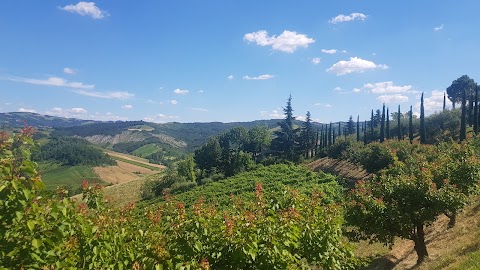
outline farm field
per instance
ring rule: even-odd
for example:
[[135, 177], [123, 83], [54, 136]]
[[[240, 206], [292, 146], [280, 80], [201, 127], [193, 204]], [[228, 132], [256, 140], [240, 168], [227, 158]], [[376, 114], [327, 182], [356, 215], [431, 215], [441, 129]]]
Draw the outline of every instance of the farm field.
[[42, 180], [45, 184], [47, 190], [53, 190], [60, 186], [65, 186], [71, 188], [72, 190], [76, 190], [80, 188], [83, 180], [86, 179], [91, 183], [96, 184], [107, 185], [107, 183], [97, 174], [95, 172], [91, 167], [83, 165], [81, 166], [77, 166], [65, 167], [55, 163], [44, 163], [39, 165], [40, 172], [46, 171], [45, 173], [41, 173], [42, 177]]

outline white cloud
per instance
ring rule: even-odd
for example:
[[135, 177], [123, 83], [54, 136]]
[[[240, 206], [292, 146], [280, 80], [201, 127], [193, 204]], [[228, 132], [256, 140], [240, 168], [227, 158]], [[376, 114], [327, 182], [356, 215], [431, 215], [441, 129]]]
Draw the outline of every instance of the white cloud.
[[73, 108], [70, 110], [74, 113], [79, 114], [83, 114], [88, 113], [86, 112], [88, 111], [83, 108], [76, 107], [78, 108]]
[[412, 89], [411, 85], [400, 86], [394, 85], [393, 81], [387, 81], [383, 82], [373, 83], [368, 83], [363, 86], [363, 88], [368, 90], [372, 93], [376, 94], [395, 93], [415, 93], [416, 91]]
[[101, 19], [108, 15], [108, 13], [98, 8], [94, 2], [85, 2], [81, 1], [75, 5], [68, 5], [64, 7], [59, 8], [61, 9], [72, 13], [76, 13], [79, 14], [83, 16], [89, 16], [93, 18], [94, 19]]
[[356, 57], [352, 57], [347, 61], [343, 60], [336, 63], [326, 70], [328, 72], [335, 73], [340, 76], [351, 73], [361, 73], [368, 70], [381, 69], [388, 69], [389, 67], [385, 65], [379, 64], [375, 64], [374, 62], [366, 60]]
[[275, 119], [281, 119], [285, 117], [285, 115], [278, 111], [281, 109], [276, 109], [278, 110], [266, 111], [260, 111], [260, 115], [262, 118]]
[[265, 74], [261, 75], [255, 77], [253, 77], [247, 76], [249, 75], [243, 76], [244, 81], [245, 80], [266, 80], [271, 79], [275, 77], [275, 75]]
[[179, 95], [185, 95], [189, 93], [189, 90], [185, 90], [177, 88], [177, 89], [174, 90], [173, 93]]
[[191, 110], [203, 112], [208, 112], [208, 110], [203, 108], [191, 108]]
[[229, 75], [227, 78], [230, 80], [233, 80], [234, 78], [234, 76], [233, 75]]
[[301, 115], [297, 116], [295, 116], [295, 119], [301, 121], [306, 121], [306, 117]]
[[64, 87], [80, 89], [94, 89], [96, 85], [90, 85], [84, 84], [80, 82], [70, 82], [62, 78], [58, 77], [49, 77], [48, 79], [44, 80], [35, 79], [29, 78], [17, 77], [11, 76], [13, 77], [0, 78], [3, 80], [7, 80], [32, 84], [39, 85], [55, 86], [60, 87]]
[[123, 116], [119, 116], [115, 115], [110, 112], [105, 113], [95, 112], [94, 114], [90, 114], [87, 119], [91, 119], [99, 121], [127, 121], [128, 119], [128, 117]]
[[259, 31], [245, 34], [243, 39], [249, 42], [253, 42], [261, 46], [272, 46], [272, 49], [288, 53], [292, 53], [300, 47], [306, 48], [310, 44], [314, 43], [316, 41], [312, 38], [310, 38], [306, 35], [302, 34], [297, 34], [297, 32], [285, 30], [281, 35], [277, 36], [268, 36], [268, 32], [264, 30]]
[[127, 104], [120, 107], [123, 109], [124, 109], [128, 110], [133, 108], [133, 106], [129, 104]]
[[376, 99], [381, 102], [384, 103], [401, 103], [406, 102], [408, 101], [408, 97], [404, 95], [398, 94], [394, 94], [390, 95], [382, 95], [377, 97]]
[[354, 93], [360, 93], [361, 91], [361, 89], [357, 88], [355, 88], [351, 91]]
[[94, 97], [109, 99], [116, 99], [123, 100], [131, 98], [135, 96], [134, 94], [125, 91], [121, 91], [101, 92], [94, 91], [78, 90], [73, 90], [73, 92], [78, 94], [87, 96]]
[[363, 20], [367, 19], [367, 15], [366, 15], [362, 13], [350, 13], [352, 14], [348, 15], [341, 14], [330, 20], [329, 19], [329, 23], [334, 24], [340, 23], [343, 22], [347, 22], [356, 20], [360, 20], [365, 21]]
[[324, 108], [327, 109], [333, 108], [334, 107], [330, 104], [326, 103], [315, 103], [314, 106], [319, 106]]
[[168, 122], [166, 121], [176, 119], [179, 117], [177, 116], [160, 114], [156, 114], [158, 115], [144, 117], [144, 120], [148, 122], [163, 123]]
[[199, 93], [204, 93], [204, 90], [198, 90], [200, 91], [196, 91]]
[[335, 49], [322, 49], [321, 52], [324, 53], [329, 54], [333, 54], [337, 53], [337, 50]]
[[443, 30], [444, 26], [443, 24], [439, 26], [433, 28], [434, 31], [437, 32]]
[[37, 111], [33, 109], [19, 108], [18, 108], [18, 111], [21, 112], [35, 113]]
[[344, 53], [348, 53], [348, 51], [347, 50], [343, 50], [340, 52]]
[[178, 103], [178, 101], [176, 100], [170, 100], [169, 103], [173, 105], [179, 104]]
[[334, 88], [334, 91], [342, 91], [343, 89], [342, 88], [337, 86], [337, 87]]
[[317, 57], [315, 58], [314, 58], [311, 60], [314, 65], [318, 65], [321, 61], [321, 58]]
[[[424, 94], [424, 105], [425, 113], [428, 114], [434, 113], [436, 111], [441, 111], [443, 108], [443, 103], [444, 91], [438, 90], [433, 90], [430, 97], [426, 97]], [[419, 111], [420, 109], [420, 98], [418, 98], [418, 100], [416, 104], [415, 105], [416, 110]], [[449, 103], [447, 98], [447, 100], [447, 106]]]
[[64, 73], [66, 74], [73, 75], [77, 73], [77, 70], [73, 68], [65, 67], [63, 70]]

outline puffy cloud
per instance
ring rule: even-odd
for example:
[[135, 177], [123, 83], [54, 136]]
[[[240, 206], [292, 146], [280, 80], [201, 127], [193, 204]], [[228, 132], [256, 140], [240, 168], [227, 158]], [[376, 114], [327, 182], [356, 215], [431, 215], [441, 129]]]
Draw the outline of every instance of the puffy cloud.
[[[444, 91], [438, 90], [433, 90], [430, 97], [426, 97], [424, 94], [424, 105], [425, 113], [428, 114], [434, 113], [435, 111], [439, 111], [443, 109], [443, 103]], [[417, 99], [419, 100], [415, 105], [416, 111], [420, 111], [420, 98]], [[451, 104], [448, 101], [448, 97], [447, 100], [447, 104]]]
[[81, 95], [93, 97], [109, 99], [114, 99], [123, 100], [131, 98], [135, 96], [134, 94], [124, 91], [120, 91], [100, 92], [95, 91], [77, 90], [73, 90], [73, 92]]
[[59, 9], [73, 13], [76, 13], [83, 16], [89, 16], [93, 18], [94, 19], [101, 19], [108, 15], [107, 11], [103, 11], [96, 6], [95, 2], [85, 2], [81, 1], [75, 5], [68, 5]]
[[63, 69], [63, 72], [66, 74], [73, 75], [77, 73], [77, 70], [72, 68], [66, 67]]
[[357, 88], [355, 88], [351, 91], [354, 93], [360, 93], [361, 91], [361, 89]]
[[252, 77], [248, 76], [249, 75], [243, 76], [244, 81], [245, 80], [266, 80], [271, 79], [275, 77], [275, 75], [265, 74], [261, 75]]
[[408, 101], [408, 97], [404, 95], [398, 94], [394, 94], [390, 95], [382, 95], [377, 97], [376, 99], [381, 102], [384, 103], [401, 103], [406, 102]]
[[230, 75], [227, 77], [229, 80], [233, 80], [234, 79], [234, 75]]
[[94, 89], [96, 85], [90, 85], [84, 84], [80, 82], [70, 82], [62, 78], [58, 77], [49, 77], [49, 78], [45, 80], [35, 79], [30, 78], [16, 77], [12, 76], [12, 77], [1, 78], [1, 79], [32, 84], [39, 85], [55, 86], [60, 87], [64, 87], [80, 89]]
[[363, 88], [368, 90], [372, 93], [376, 94], [393, 93], [415, 93], [416, 91], [412, 89], [411, 85], [400, 86], [394, 85], [393, 81], [384, 81], [386, 82], [370, 83], [365, 84]]
[[179, 95], [185, 95], [189, 93], [189, 90], [185, 90], [177, 88], [177, 89], [174, 90], [173, 93]]
[[128, 110], [133, 108], [133, 106], [129, 104], [127, 104], [120, 107], [123, 109], [124, 109]]
[[170, 100], [169, 103], [173, 105], [179, 104], [178, 103], [178, 101], [176, 100]]
[[356, 57], [352, 57], [347, 61], [343, 60], [336, 63], [326, 70], [328, 72], [334, 73], [338, 75], [343, 75], [351, 73], [361, 73], [369, 70], [382, 69], [388, 69], [389, 67], [385, 65], [375, 63], [371, 61], [366, 60]]
[[249, 42], [253, 42], [261, 46], [272, 46], [272, 49], [284, 52], [291, 53], [295, 51], [300, 47], [306, 48], [310, 44], [314, 43], [316, 41], [312, 38], [310, 38], [304, 34], [298, 34], [297, 32], [285, 30], [281, 35], [277, 36], [269, 36], [267, 31], [263, 30], [259, 31], [245, 34], [243, 39]]
[[18, 111], [21, 112], [36, 113], [36, 110], [32, 109], [22, 108], [18, 108]]
[[83, 109], [85, 108], [80, 108], [79, 107], [75, 108], [72, 108], [71, 111], [76, 114], [83, 114], [87, 113], [87, 110]]
[[75, 117], [85, 118], [87, 113], [87, 110], [83, 108], [77, 107], [69, 109], [64, 109], [59, 107], [55, 107], [50, 110], [46, 111], [45, 114], [55, 116], [70, 118]]
[[279, 110], [274, 110], [270, 111], [260, 111], [260, 115], [264, 118], [277, 119], [281, 119], [285, 117], [283, 113], [279, 112]]
[[437, 32], [443, 30], [444, 26], [443, 24], [439, 26], [433, 28], [434, 31]]
[[334, 91], [341, 91], [344, 90], [340, 87], [336, 87], [335, 86]]
[[333, 54], [337, 53], [337, 50], [335, 49], [322, 49], [321, 52], [324, 53], [329, 54]]
[[177, 116], [161, 114], [159, 114], [152, 116], [148, 116], [144, 117], [144, 120], [148, 122], [163, 123], [164, 123], [170, 120], [176, 119], [179, 117]]
[[345, 22], [347, 22], [357, 20], [361, 20], [363, 21], [367, 19], [367, 15], [366, 15], [362, 13], [350, 13], [352, 14], [348, 15], [341, 14], [329, 20], [329, 23], [334, 24]]
[[318, 65], [321, 61], [322, 60], [318, 57], [314, 58], [311, 60], [314, 65]]

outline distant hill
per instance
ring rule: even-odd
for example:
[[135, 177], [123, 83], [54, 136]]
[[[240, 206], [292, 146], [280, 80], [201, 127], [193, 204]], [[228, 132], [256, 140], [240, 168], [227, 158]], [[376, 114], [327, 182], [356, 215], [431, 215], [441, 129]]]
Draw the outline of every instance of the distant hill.
[[0, 129], [6, 128], [15, 128], [22, 127], [26, 124], [37, 128], [42, 128], [69, 127], [83, 125], [83, 124], [96, 122], [91, 120], [84, 120], [72, 118], [66, 118], [39, 114], [35, 113], [21, 112], [10, 112], [6, 113], [0, 113]]

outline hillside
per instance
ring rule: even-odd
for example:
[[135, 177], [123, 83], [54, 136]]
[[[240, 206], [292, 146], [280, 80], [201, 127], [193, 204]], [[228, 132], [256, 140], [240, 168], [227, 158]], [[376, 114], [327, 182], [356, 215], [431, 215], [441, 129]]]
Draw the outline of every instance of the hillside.
[[0, 113], [0, 126], [3, 130], [5, 127], [14, 128], [22, 127], [26, 125], [32, 126], [38, 128], [47, 128], [66, 127], [79, 126], [84, 124], [96, 122], [91, 120], [84, 120], [72, 118], [68, 118], [37, 114], [38, 113], [18, 112], [9, 112], [5, 113]]

